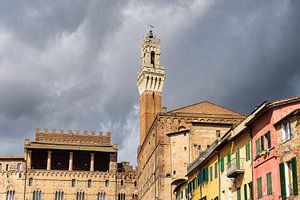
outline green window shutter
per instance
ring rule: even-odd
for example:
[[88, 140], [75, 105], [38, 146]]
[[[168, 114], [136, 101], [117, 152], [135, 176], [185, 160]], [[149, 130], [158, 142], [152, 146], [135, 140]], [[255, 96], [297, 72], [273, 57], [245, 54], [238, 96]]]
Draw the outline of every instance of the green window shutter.
[[224, 158], [223, 156], [220, 160], [220, 171], [223, 172], [224, 172]]
[[210, 181], [212, 181], [213, 177], [213, 167], [211, 165], [210, 170]]
[[259, 138], [261, 138], [261, 151], [265, 150], [264, 149], [264, 136], [263, 135]]
[[249, 186], [250, 199], [254, 199], [253, 196], [254, 196], [253, 191], [253, 185], [252, 181], [248, 184]]
[[218, 163], [216, 161], [215, 166], [215, 178], [219, 177], [218, 176]]
[[235, 160], [236, 164], [235, 162], [236, 165], [236, 169], [240, 169], [240, 152], [238, 149], [236, 152], [236, 159], [235, 157], [236, 161]]
[[208, 177], [209, 179], [208, 174], [208, 168], [207, 167], [203, 170], [205, 170], [204, 180], [205, 182], [208, 181]]
[[256, 155], [259, 155], [260, 151], [260, 139], [259, 137], [256, 141]]
[[291, 159], [292, 168], [292, 172], [293, 188], [293, 193], [294, 195], [298, 195], [298, 187], [297, 174], [297, 170], [296, 157], [295, 157]]
[[231, 166], [231, 155], [229, 152], [227, 155], [227, 168], [230, 168]]
[[244, 199], [247, 200], [248, 200], [247, 195], [248, 197], [247, 192], [247, 184], [244, 184]]
[[267, 194], [270, 195], [272, 194], [272, 177], [271, 172], [266, 175], [267, 183]]
[[239, 186], [237, 189], [237, 200], [241, 200], [241, 188]]
[[246, 161], [250, 160], [250, 144], [249, 142], [246, 146]]
[[237, 188], [237, 200], [241, 200], [241, 188], [239, 188], [241, 187]]
[[285, 200], [286, 198], [286, 189], [285, 178], [285, 174], [284, 163], [281, 163], [279, 164], [280, 176], [281, 192], [281, 196], [282, 200]]
[[266, 134], [266, 136], [268, 144], [268, 148], [271, 148], [271, 134], [269, 130]]
[[257, 193], [258, 199], [262, 198], [262, 179], [260, 176], [257, 180]]

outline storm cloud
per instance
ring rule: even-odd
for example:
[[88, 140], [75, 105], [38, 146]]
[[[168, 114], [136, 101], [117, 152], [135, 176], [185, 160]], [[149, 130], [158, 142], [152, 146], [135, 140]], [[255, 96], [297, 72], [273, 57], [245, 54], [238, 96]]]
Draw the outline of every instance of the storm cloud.
[[55, 128], [111, 131], [113, 142], [119, 145], [119, 160], [128, 160], [135, 163], [139, 131], [139, 98], [136, 86], [136, 74], [140, 66], [140, 47], [143, 36], [148, 32], [148, 24], [153, 24], [155, 33], [161, 40], [162, 51], [161, 62], [165, 67], [167, 77], [163, 95], [163, 104], [171, 109], [204, 100], [208, 100], [246, 114], [263, 101], [300, 95], [300, 11], [300, 2], [295, 0], [277, 1], [202, 0], [152, 1], [119, 1], [99, 0], [73, 1], [69, 0], [59, 1], [3, 1], [0, 6], [0, 155], [22, 155], [24, 138], [33, 138], [35, 128]]

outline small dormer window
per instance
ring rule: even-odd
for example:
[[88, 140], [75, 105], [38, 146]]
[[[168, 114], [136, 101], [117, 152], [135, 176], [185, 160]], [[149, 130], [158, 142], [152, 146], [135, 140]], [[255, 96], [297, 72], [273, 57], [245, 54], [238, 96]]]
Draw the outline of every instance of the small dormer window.
[[153, 51], [152, 50], [150, 54], [151, 56], [150, 60], [152, 65], [154, 66], [155, 60], [155, 52]]

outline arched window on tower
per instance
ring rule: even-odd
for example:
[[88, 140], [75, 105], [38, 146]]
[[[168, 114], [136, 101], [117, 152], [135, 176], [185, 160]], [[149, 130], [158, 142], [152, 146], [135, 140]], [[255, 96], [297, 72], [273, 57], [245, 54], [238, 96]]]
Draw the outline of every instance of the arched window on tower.
[[151, 56], [150, 62], [151, 61], [150, 63], [154, 66], [155, 62], [155, 52], [153, 51], [152, 50], [150, 54]]

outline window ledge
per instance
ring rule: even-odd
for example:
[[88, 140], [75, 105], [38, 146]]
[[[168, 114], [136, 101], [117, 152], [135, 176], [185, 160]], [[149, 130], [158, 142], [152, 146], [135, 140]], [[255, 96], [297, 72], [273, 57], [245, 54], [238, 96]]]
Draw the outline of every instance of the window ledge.
[[282, 144], [286, 143], [292, 139], [290, 138], [287, 139], [283, 140], [282, 139], [281, 144]]

